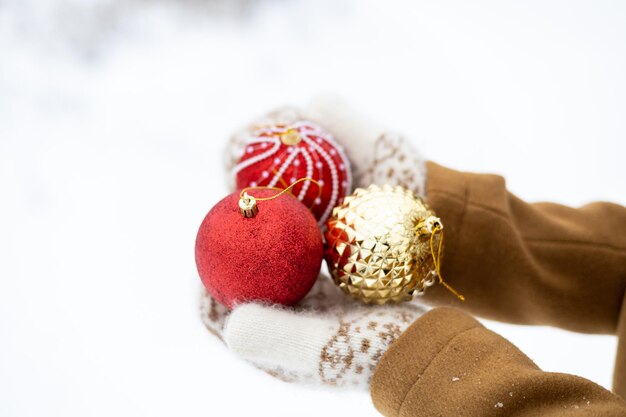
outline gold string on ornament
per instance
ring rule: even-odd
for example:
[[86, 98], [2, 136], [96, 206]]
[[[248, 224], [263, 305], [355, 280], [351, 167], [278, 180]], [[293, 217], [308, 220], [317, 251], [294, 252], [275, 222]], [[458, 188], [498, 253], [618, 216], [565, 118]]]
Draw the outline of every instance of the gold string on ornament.
[[[430, 238], [430, 248], [436, 273], [439, 279], [439, 283], [452, 293], [459, 299], [462, 301], [465, 301], [465, 297], [445, 282], [442, 276], [441, 271], [441, 262], [443, 243], [444, 238], [443, 227], [440, 222], [436, 222], [432, 231]], [[437, 233], [439, 233], [440, 237], [437, 251], [435, 256], [434, 243], [434, 238]]]
[[[321, 197], [322, 191], [320, 184], [315, 180], [311, 178], [306, 177], [299, 179], [283, 189], [277, 187], [263, 186], [254, 186], [243, 188], [240, 193], [239, 207], [241, 214], [245, 217], [254, 217], [258, 212], [257, 201], [267, 201], [272, 200], [290, 191], [297, 184], [305, 181], [309, 181], [317, 185], [318, 193], [317, 199]], [[268, 197], [255, 197], [249, 194], [248, 192], [253, 190], [275, 190], [280, 192]]]

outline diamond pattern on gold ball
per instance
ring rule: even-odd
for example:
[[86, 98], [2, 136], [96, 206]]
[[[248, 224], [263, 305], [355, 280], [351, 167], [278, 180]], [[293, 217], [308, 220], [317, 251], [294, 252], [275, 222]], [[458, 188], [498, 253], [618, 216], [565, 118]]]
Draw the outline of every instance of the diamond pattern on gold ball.
[[[430, 247], [430, 234], [419, 233], [418, 226], [434, 214], [421, 199], [415, 196], [412, 192], [401, 187], [371, 185], [367, 188], [357, 188], [352, 195], [347, 196], [339, 206], [335, 207], [331, 216], [326, 222], [327, 228], [325, 234], [326, 248], [325, 257], [334, 282], [347, 294], [368, 304], [384, 304], [388, 302], [395, 303], [410, 300], [414, 294], [422, 294], [426, 288], [435, 282], [436, 275]], [[435, 248], [439, 243], [440, 235], [435, 235]]]

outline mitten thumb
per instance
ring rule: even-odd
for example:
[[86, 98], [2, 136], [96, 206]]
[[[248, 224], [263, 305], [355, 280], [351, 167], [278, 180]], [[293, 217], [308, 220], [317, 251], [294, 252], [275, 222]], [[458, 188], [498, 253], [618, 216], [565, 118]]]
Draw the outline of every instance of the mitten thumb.
[[[372, 165], [375, 157], [374, 150], [377, 140], [385, 133], [385, 129], [375, 123], [370, 119], [359, 113], [339, 97], [332, 95], [323, 95], [315, 98], [309, 103], [304, 112], [306, 117], [319, 124], [332, 133], [343, 147], [351, 162], [355, 179], [358, 181]], [[357, 186], [363, 185], [356, 183]]]
[[403, 186], [420, 196], [425, 196], [425, 181], [426, 173], [425, 160], [409, 141], [399, 134], [386, 129], [356, 111], [343, 101], [335, 96], [321, 96], [312, 100], [305, 110], [304, 115], [309, 119], [318, 123], [331, 132], [344, 149], [351, 163], [355, 187], [366, 187], [372, 184], [382, 185], [386, 184]]

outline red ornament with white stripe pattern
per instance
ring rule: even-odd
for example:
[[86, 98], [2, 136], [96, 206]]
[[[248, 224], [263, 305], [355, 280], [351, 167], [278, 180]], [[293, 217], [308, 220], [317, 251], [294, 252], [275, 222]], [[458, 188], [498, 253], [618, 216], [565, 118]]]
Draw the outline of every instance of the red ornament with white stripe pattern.
[[334, 140], [331, 134], [310, 121], [300, 121], [289, 125], [280, 124], [259, 127], [250, 133], [243, 155], [233, 170], [238, 188], [261, 186], [274, 187], [283, 189], [299, 179], [307, 177], [316, 180], [321, 188], [321, 195], [313, 182], [305, 181], [293, 187], [290, 192], [312, 211], [319, 225], [323, 225], [335, 206], [339, 204], [342, 198], [351, 192], [352, 182], [349, 162], [343, 150]]

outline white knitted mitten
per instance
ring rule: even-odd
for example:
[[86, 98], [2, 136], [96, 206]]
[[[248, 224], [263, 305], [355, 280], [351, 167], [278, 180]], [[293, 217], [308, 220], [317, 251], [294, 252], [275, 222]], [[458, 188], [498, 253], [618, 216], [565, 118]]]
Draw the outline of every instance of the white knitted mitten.
[[202, 315], [205, 325], [223, 339], [231, 350], [257, 367], [282, 380], [307, 384], [326, 385], [348, 388], [367, 389], [375, 368], [385, 351], [415, 319], [425, 312], [424, 308], [414, 302], [380, 307], [368, 307], [346, 296], [325, 276], [321, 275], [310, 293], [294, 309], [250, 303], [237, 306], [227, 318], [227, 310], [207, 294], [203, 294]]

